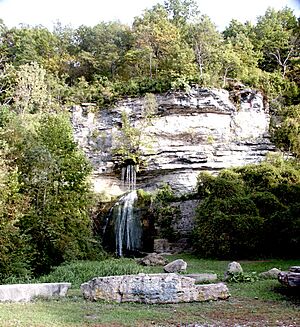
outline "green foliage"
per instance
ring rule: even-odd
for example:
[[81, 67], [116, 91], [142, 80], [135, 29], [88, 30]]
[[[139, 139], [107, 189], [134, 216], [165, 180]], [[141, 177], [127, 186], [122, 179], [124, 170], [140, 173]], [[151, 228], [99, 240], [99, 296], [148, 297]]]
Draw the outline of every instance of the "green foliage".
[[125, 111], [122, 111], [122, 125], [119, 130], [119, 134], [115, 136], [115, 144], [113, 152], [117, 159], [118, 157], [120, 162], [118, 165], [121, 166], [127, 162], [132, 163], [136, 165], [141, 165], [141, 154], [142, 156], [141, 148], [142, 144], [141, 137], [142, 132], [140, 129], [131, 126], [129, 119]]
[[281, 120], [281, 124], [277, 125], [278, 126], [273, 126], [273, 139], [279, 148], [288, 153], [292, 153], [299, 158], [300, 154], [300, 105], [289, 106], [282, 108], [277, 114], [278, 118]]
[[[254, 26], [248, 22], [243, 24], [233, 19], [222, 35], [207, 15], [200, 15], [196, 2], [192, 0], [167, 0], [163, 5], [157, 4], [135, 19], [133, 25], [129, 26], [116, 22], [101, 22], [93, 27], [81, 26], [75, 29], [57, 23], [51, 32], [41, 26], [33, 27], [25, 26], [9, 28], [1, 26], [1, 54], [0, 74], [1, 98], [10, 93], [8, 80], [12, 77], [6, 76], [4, 66], [12, 66], [18, 71], [33, 63], [47, 72], [47, 80], [59, 79], [54, 88], [46, 90], [57, 99], [57, 90], [60, 94], [59, 101], [72, 102], [92, 101], [102, 105], [109, 104], [123, 96], [137, 96], [152, 92], [165, 92], [171, 88], [188, 90], [191, 84], [197, 83], [204, 86], [216, 87], [227, 86], [228, 78], [237, 80], [264, 91], [270, 99], [280, 99], [289, 104], [297, 103], [299, 95], [298, 87], [299, 83], [299, 30], [297, 18], [289, 7], [277, 11], [270, 8], [260, 17]], [[24, 90], [17, 97], [26, 104]], [[107, 81], [109, 85], [104, 85], [103, 80]]]
[[201, 196], [206, 196], [211, 195], [212, 197], [221, 198], [221, 199], [234, 196], [237, 194], [244, 194], [244, 181], [240, 178], [238, 174], [233, 171], [229, 170], [223, 170], [217, 178], [213, 176], [207, 172], [201, 172], [198, 177], [198, 184], [197, 182], [198, 194]]
[[151, 212], [154, 218], [154, 223], [156, 228], [158, 232], [157, 236], [161, 238], [165, 238], [172, 242], [177, 241], [179, 234], [174, 225], [175, 225], [180, 215], [180, 208], [175, 204], [170, 203], [178, 200], [174, 193], [169, 185], [165, 184], [165, 185], [157, 190], [153, 195], [152, 206]]
[[234, 258], [259, 257], [268, 255], [289, 257], [296, 255], [296, 249], [300, 243], [299, 232], [300, 224], [298, 211], [299, 207], [298, 202], [300, 186], [300, 171], [290, 162], [275, 158], [271, 158], [259, 165], [250, 165], [221, 172], [216, 178], [207, 174], [200, 174], [198, 182], [198, 194], [202, 199], [197, 210], [196, 225], [194, 231], [194, 243], [198, 254], [202, 256], [224, 258]]
[[213, 199], [209, 198], [203, 201], [199, 206], [197, 210], [197, 215], [196, 226], [194, 232], [194, 244], [197, 249], [197, 253], [202, 256], [210, 257], [227, 258], [231, 257], [236, 258], [241, 258], [252, 257], [256, 255], [260, 245], [260, 240], [263, 222], [263, 219], [259, 216], [254, 203], [248, 197], [234, 197], [225, 199]]
[[167, 205], [162, 206], [158, 205], [157, 204], [154, 210], [155, 222], [156, 227], [158, 231], [158, 235], [156, 235], [160, 238], [164, 238], [170, 241], [170, 242], [174, 242], [178, 239], [179, 235], [178, 231], [174, 228], [174, 224], [176, 224], [180, 214], [180, 210], [177, 206]]
[[241, 272], [239, 273], [230, 273], [228, 274], [228, 278], [226, 278], [226, 282], [231, 283], [253, 283], [259, 280], [259, 277], [256, 272], [247, 273]]
[[171, 185], [165, 184], [164, 185], [157, 189], [155, 193], [154, 194], [154, 200], [161, 203], [166, 203], [174, 201], [177, 199], [173, 191], [170, 186]]
[[[31, 274], [29, 262], [31, 247], [28, 243], [28, 237], [22, 233], [19, 227], [19, 223], [23, 216], [28, 205], [26, 197], [19, 193], [20, 184], [18, 180], [19, 175], [16, 169], [10, 169], [4, 159], [3, 153], [1, 150], [0, 163], [0, 183], [1, 187], [0, 194], [0, 282], [11, 275], [18, 276], [32, 275]], [[23, 260], [25, 256], [28, 260]]]
[[114, 142], [115, 144], [113, 150], [114, 155], [117, 162], [117, 166], [122, 166], [128, 163], [134, 164], [138, 167], [139, 166], [143, 166], [145, 163], [142, 158], [143, 153], [151, 148], [151, 139], [147, 139], [147, 138], [143, 133], [147, 126], [149, 126], [153, 117], [157, 112], [157, 106], [156, 97], [151, 93], [146, 93], [141, 111], [141, 118], [137, 126], [132, 126], [130, 120], [130, 119], [125, 111], [122, 112], [122, 117], [121, 126], [118, 133], [115, 134]]
[[[270, 8], [254, 25], [232, 21], [222, 35], [208, 16], [199, 14], [195, 0], [166, 0], [162, 6], [158, 4], [137, 17], [131, 27], [115, 22], [101, 22], [93, 27], [81, 26], [75, 30], [56, 24], [52, 33], [41, 26], [34, 27], [24, 26], [8, 28], [0, 21], [1, 52], [0, 69], [0, 176], [2, 190], [0, 194], [1, 206], [1, 270], [4, 276], [26, 270], [31, 263], [36, 271], [46, 270], [57, 261], [71, 260], [95, 255], [88, 214], [90, 198], [86, 181], [90, 168], [72, 140], [68, 117], [48, 114], [63, 111], [63, 105], [93, 102], [100, 106], [110, 105], [122, 97], [145, 96], [140, 126], [133, 126], [124, 112], [122, 125], [115, 137], [114, 151], [117, 166], [128, 162], [143, 165], [143, 153], [151, 151], [152, 140], [145, 139], [143, 132], [157, 112], [157, 105], [154, 94], [175, 90], [189, 92], [191, 85], [214, 87], [227, 86], [229, 80], [239, 81], [262, 91], [271, 103], [277, 119], [273, 127], [273, 139], [281, 150], [299, 157], [300, 152], [299, 129], [299, 26], [297, 18], [288, 7], [277, 11]], [[235, 246], [241, 247], [234, 253], [254, 253], [259, 243], [253, 233], [255, 228], [276, 241], [274, 247], [263, 244], [261, 252], [278, 254], [287, 249], [293, 253], [299, 242], [298, 229], [299, 169], [298, 165], [273, 161], [223, 172], [217, 177], [202, 174], [199, 178], [198, 194], [203, 200], [202, 208], [208, 220], [217, 229], [225, 221], [234, 231], [228, 230], [221, 238], [231, 241], [226, 245], [217, 242], [221, 256], [229, 255]], [[176, 214], [168, 204], [175, 197], [166, 190], [157, 192], [155, 201], [162, 211], [158, 215], [167, 228]], [[279, 243], [284, 241], [286, 245], [281, 252]], [[289, 234], [288, 225], [292, 226], [294, 233]], [[252, 237], [244, 241], [246, 231]], [[214, 240], [213, 228], [208, 231]], [[279, 104], [279, 109], [274, 110], [274, 103]]]
[[78, 261], [68, 262], [61, 265], [57, 267], [47, 275], [43, 276], [38, 279], [39, 282], [56, 282], [61, 281], [68, 282], [72, 283], [72, 288], [79, 288], [81, 284], [88, 281], [95, 277], [113, 276], [120, 275], [128, 275], [141, 273], [146, 272], [147, 268], [137, 264], [133, 259], [124, 258], [114, 259], [106, 259], [102, 258], [102, 261]]
[[[66, 260], [95, 258], [101, 249], [93, 239], [90, 219], [88, 214], [91, 202], [91, 197], [87, 180], [90, 171], [90, 167], [84, 156], [78, 149], [73, 140], [72, 129], [67, 115], [61, 114], [43, 114], [32, 116], [16, 116], [8, 122], [1, 130], [2, 147], [6, 146], [5, 160], [9, 161], [17, 174], [10, 176], [7, 172], [4, 176], [12, 182], [12, 176], [15, 176], [17, 183], [15, 187], [16, 198], [26, 199], [26, 207], [24, 203], [20, 215], [14, 219], [10, 231], [14, 230], [20, 242], [24, 239], [25, 245], [30, 251], [19, 257], [22, 262], [30, 264], [35, 273], [47, 272], [50, 267]], [[12, 242], [13, 238], [8, 231], [2, 230], [3, 234], [8, 233], [7, 238]], [[14, 202], [14, 207], [18, 202], [12, 197], [10, 201]], [[7, 201], [3, 193], [2, 197], [3, 201]], [[21, 245], [19, 251], [23, 251]], [[9, 246], [7, 240], [5, 244]]]

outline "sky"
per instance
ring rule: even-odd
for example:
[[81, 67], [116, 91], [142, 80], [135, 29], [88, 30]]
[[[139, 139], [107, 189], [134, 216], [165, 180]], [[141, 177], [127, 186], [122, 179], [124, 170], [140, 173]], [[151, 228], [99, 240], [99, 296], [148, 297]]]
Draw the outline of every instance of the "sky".
[[[55, 23], [59, 21], [63, 25], [67, 25], [75, 28], [81, 25], [93, 26], [102, 21], [110, 21], [117, 20], [130, 25], [133, 21], [134, 17], [141, 15], [145, 9], [150, 8], [157, 3], [163, 3], [165, 0], [0, 0], [0, 17], [8, 27], [18, 26], [19, 24], [42, 25], [51, 30]], [[281, 9], [286, 6], [294, 9], [295, 16], [300, 17], [300, 0], [253, 0], [249, 1], [241, 0], [196, 0], [199, 5], [200, 13], [208, 15], [221, 31], [232, 19], [236, 19], [242, 22], [249, 20], [255, 23], [257, 16], [263, 15], [268, 7], [272, 7], [276, 9]]]

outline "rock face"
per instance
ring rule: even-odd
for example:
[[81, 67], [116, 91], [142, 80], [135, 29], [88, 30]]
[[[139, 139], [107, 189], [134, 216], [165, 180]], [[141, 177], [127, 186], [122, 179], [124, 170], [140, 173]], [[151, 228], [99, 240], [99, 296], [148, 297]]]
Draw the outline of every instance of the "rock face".
[[84, 298], [93, 301], [98, 300], [102, 300], [118, 302], [136, 302], [152, 304], [159, 303], [174, 303], [198, 301], [204, 301], [222, 299], [226, 299], [230, 296], [226, 285], [222, 283], [203, 285], [195, 285], [195, 281], [191, 278], [175, 275], [177, 274], [139, 274], [137, 275], [129, 275], [119, 276], [101, 277], [95, 278], [88, 282], [81, 285], [81, 289], [83, 293]]
[[[192, 252], [190, 241], [188, 238], [182, 238], [175, 242], [170, 242], [166, 239], [154, 239], [153, 242], [153, 247], [155, 252], [157, 253], [172, 254], [185, 253]], [[183, 231], [180, 229], [177, 230], [181, 233]]]
[[173, 226], [174, 230], [180, 231], [180, 235], [184, 237], [189, 237], [194, 227], [195, 223], [195, 222], [194, 218], [196, 213], [196, 209], [199, 204], [199, 200], [186, 200], [184, 201], [176, 202], [172, 203], [172, 206], [177, 207], [179, 210], [180, 214], [178, 218], [173, 222]]
[[186, 271], [187, 267], [187, 263], [183, 260], [182, 259], [178, 259], [171, 262], [164, 266], [164, 271], [168, 273], [182, 272]]
[[144, 99], [129, 99], [119, 102], [114, 108], [102, 109], [96, 114], [81, 107], [73, 107], [72, 112], [72, 119], [75, 139], [83, 149], [94, 166], [94, 186], [96, 191], [117, 195], [124, 191], [120, 178], [114, 169], [115, 165], [112, 149], [115, 145], [115, 137], [118, 133], [118, 128], [121, 124], [121, 115], [124, 110], [130, 119], [131, 125], [142, 129], [142, 137], [147, 143], [151, 143], [151, 149], [143, 148], [143, 158], [147, 163], [147, 167], [138, 173], [136, 187], [151, 190], [166, 182], [171, 185], [173, 189], [179, 193], [190, 191], [195, 187], [198, 173], [203, 170], [216, 172], [220, 169], [250, 163], [256, 163], [262, 160], [269, 151], [274, 151], [274, 147], [270, 142], [268, 133], [269, 123], [269, 115], [261, 94], [251, 90], [244, 90], [240, 92], [237, 105], [230, 101], [228, 91], [215, 89], [193, 88], [189, 93], [179, 92], [170, 92], [164, 95], [156, 95], [158, 108], [150, 124], [146, 127], [142, 125], [141, 120], [142, 111], [145, 104]]
[[0, 285], [0, 302], [6, 302], [4, 301], [15, 302], [27, 302], [38, 296], [41, 297], [65, 296], [68, 290], [71, 285], [70, 283], [41, 283], [39, 284], [20, 284], [4, 285]]

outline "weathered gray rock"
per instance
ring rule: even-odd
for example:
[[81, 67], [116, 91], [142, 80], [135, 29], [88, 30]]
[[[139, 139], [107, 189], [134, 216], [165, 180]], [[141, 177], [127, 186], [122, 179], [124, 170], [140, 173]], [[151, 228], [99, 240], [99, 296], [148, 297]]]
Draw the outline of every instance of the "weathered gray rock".
[[195, 280], [196, 283], [210, 282], [214, 282], [217, 281], [218, 277], [217, 274], [207, 273], [201, 273], [197, 274], [186, 274], [183, 276], [189, 277]]
[[225, 280], [227, 279], [231, 276], [237, 274], [243, 273], [243, 270], [240, 264], [240, 263], [234, 261], [234, 262], [229, 263], [228, 266], [227, 271], [225, 273]]
[[153, 248], [154, 246], [154, 251], [157, 253], [171, 253], [171, 251], [172, 249], [170, 244], [167, 239], [154, 239], [154, 243]]
[[278, 275], [278, 281], [284, 285], [291, 287], [295, 287], [300, 288], [300, 266], [293, 266], [291, 267], [290, 267], [288, 272], [280, 272]]
[[138, 263], [145, 266], [163, 266], [167, 264], [168, 262], [168, 260], [164, 258], [161, 254], [154, 253], [150, 253], [145, 257], [137, 260]]
[[46, 297], [46, 298], [54, 296], [65, 296], [68, 290], [71, 285], [70, 283], [42, 283], [38, 284], [18, 284], [4, 285], [0, 285], [0, 302], [7, 302], [5, 301], [14, 302], [26, 302], [31, 301], [35, 297]]
[[180, 259], [178, 259], [171, 262], [164, 266], [164, 271], [168, 273], [182, 272], [186, 271], [187, 265], [187, 264], [184, 260]]
[[[155, 239], [154, 242], [154, 250], [156, 253], [165, 254], [174, 254], [191, 252], [191, 247], [190, 240], [187, 238], [182, 238], [175, 242], [170, 242], [166, 239]], [[190, 224], [189, 227], [191, 228], [190, 233], [194, 224]], [[182, 231], [181, 229], [177, 229], [177, 226], [174, 226], [174, 229]]]
[[290, 272], [299, 273], [300, 273], [300, 266], [291, 266], [289, 269]]
[[81, 285], [81, 289], [83, 293], [84, 298], [91, 301], [100, 300], [119, 302], [138, 302], [151, 304], [160, 303], [173, 303], [227, 299], [230, 295], [227, 287], [224, 283], [201, 285], [195, 285], [195, 281], [191, 278], [186, 277], [175, 274], [139, 274], [137, 275], [111, 276], [107, 277], [101, 277], [95, 278], [88, 282]]
[[282, 271], [276, 268], [273, 268], [268, 271], [260, 273], [259, 276], [266, 279], [276, 279], [278, 278], [278, 274]]

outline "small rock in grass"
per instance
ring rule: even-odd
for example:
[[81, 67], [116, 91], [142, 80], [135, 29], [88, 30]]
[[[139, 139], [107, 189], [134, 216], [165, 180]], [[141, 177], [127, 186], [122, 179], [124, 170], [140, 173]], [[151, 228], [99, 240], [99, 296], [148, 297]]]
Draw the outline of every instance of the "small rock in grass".
[[146, 266], [162, 266], [167, 264], [168, 262], [168, 260], [164, 258], [161, 254], [154, 253], [150, 253], [145, 257], [138, 260], [136, 261], [140, 264]]
[[178, 260], [173, 261], [168, 264], [164, 266], [164, 271], [168, 273], [171, 273], [182, 272], [186, 271], [187, 267], [187, 263], [183, 260], [182, 259], [178, 259]]
[[184, 276], [189, 277], [195, 280], [195, 283], [212, 282], [217, 280], [218, 279], [217, 274], [203, 273], [199, 274], [187, 274]]
[[234, 261], [234, 262], [229, 263], [228, 266], [227, 271], [225, 273], [225, 280], [227, 280], [230, 276], [243, 273], [243, 270], [240, 264], [240, 263]]
[[266, 279], [276, 279], [278, 278], [278, 274], [282, 271], [276, 268], [273, 268], [268, 271], [260, 273], [259, 276]]

